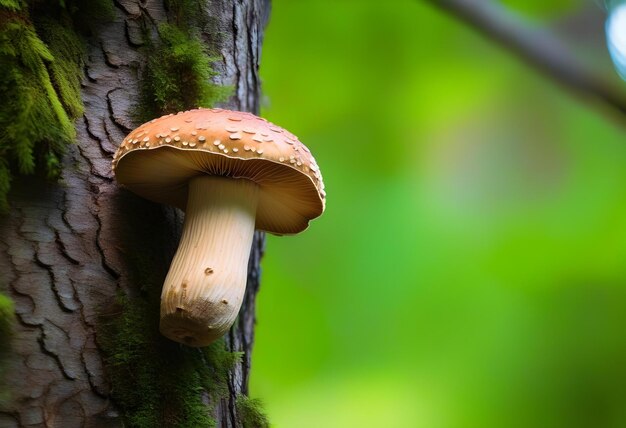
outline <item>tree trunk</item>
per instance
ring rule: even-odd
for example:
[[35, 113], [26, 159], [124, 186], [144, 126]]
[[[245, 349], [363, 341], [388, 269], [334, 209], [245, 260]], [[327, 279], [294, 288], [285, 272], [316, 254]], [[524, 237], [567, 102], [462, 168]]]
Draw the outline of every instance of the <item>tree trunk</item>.
[[[148, 261], [152, 275], [162, 282], [178, 242], [183, 214], [173, 209], [153, 204], [119, 188], [110, 169], [112, 156], [124, 136], [135, 126], [132, 114], [139, 92], [141, 66], [146, 60], [142, 55], [139, 19], [142, 15], [155, 25], [168, 19], [163, 0], [117, 0], [114, 20], [96, 29], [89, 42], [82, 96], [85, 107], [84, 116], [76, 122], [78, 142], [65, 157], [61, 180], [53, 184], [36, 178], [15, 179], [10, 199], [12, 206], [10, 213], [0, 219], [0, 267], [2, 286], [14, 300], [17, 317], [10, 370], [6, 385], [11, 398], [7, 407], [0, 410], [0, 427], [24, 426], [77, 427], [121, 426], [123, 422], [108, 380], [102, 346], [97, 328], [100, 319], [113, 311], [119, 295], [140, 296], [143, 285], [142, 272], [133, 262], [139, 256]], [[234, 86], [234, 94], [224, 107], [253, 112], [258, 111], [260, 86], [258, 67], [263, 30], [269, 11], [269, 0], [214, 0], [206, 7], [217, 31], [202, 35], [221, 59], [214, 65], [219, 74], [217, 83]], [[246, 295], [239, 319], [226, 337], [226, 347], [232, 351], [243, 351], [244, 357], [228, 374], [228, 394], [216, 404], [215, 418], [219, 427], [242, 426], [234, 401], [239, 394], [246, 394], [255, 321], [255, 302], [264, 237], [257, 232], [252, 247]]]

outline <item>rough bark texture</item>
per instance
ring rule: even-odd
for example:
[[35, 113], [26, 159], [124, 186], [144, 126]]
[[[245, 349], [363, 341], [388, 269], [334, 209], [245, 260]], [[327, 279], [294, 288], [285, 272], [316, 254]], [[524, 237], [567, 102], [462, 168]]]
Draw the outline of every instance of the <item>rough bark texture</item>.
[[[182, 215], [175, 210], [150, 203], [120, 189], [115, 183], [110, 168], [112, 155], [127, 132], [135, 126], [131, 114], [138, 91], [142, 58], [139, 19], [144, 14], [155, 24], [168, 20], [163, 1], [117, 0], [115, 20], [94, 31], [94, 36], [89, 42], [82, 96], [86, 113], [77, 123], [78, 142], [65, 157], [62, 179], [56, 185], [33, 178], [16, 180], [11, 196], [12, 211], [0, 220], [0, 268], [2, 285], [15, 301], [18, 321], [12, 365], [7, 385], [13, 399], [8, 408], [0, 410], [0, 427], [26, 426], [77, 427], [122, 426], [122, 421], [114, 402], [110, 400], [111, 387], [108, 383], [96, 332], [96, 324], [101, 316], [110, 312], [117, 293], [137, 294], [141, 284], [136, 284], [137, 269], [129, 260], [137, 254], [149, 261], [154, 271], [164, 278], [179, 238]], [[258, 67], [263, 30], [269, 11], [269, 0], [214, 0], [207, 7], [217, 29], [204, 37], [220, 52], [219, 83], [234, 86], [235, 94], [225, 107], [256, 112], [259, 102]], [[236, 395], [247, 391], [255, 315], [254, 307], [259, 278], [259, 263], [263, 250], [263, 235], [256, 233], [250, 260], [247, 293], [239, 319], [226, 338], [229, 349], [246, 353], [241, 363], [229, 375], [230, 397], [217, 405], [218, 426], [229, 427], [240, 426], [234, 403]]]

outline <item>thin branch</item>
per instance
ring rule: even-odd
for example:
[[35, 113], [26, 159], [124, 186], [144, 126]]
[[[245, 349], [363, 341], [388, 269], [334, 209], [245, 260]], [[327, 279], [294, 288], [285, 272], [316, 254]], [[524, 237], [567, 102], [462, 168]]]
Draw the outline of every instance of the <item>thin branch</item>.
[[490, 0], [425, 0], [435, 6], [449, 13], [514, 53], [533, 66], [560, 84], [582, 95], [600, 100], [617, 111], [622, 115], [626, 115], [626, 94], [610, 83], [606, 82], [606, 78], [580, 61], [555, 35], [546, 30], [521, 19], [499, 4]]

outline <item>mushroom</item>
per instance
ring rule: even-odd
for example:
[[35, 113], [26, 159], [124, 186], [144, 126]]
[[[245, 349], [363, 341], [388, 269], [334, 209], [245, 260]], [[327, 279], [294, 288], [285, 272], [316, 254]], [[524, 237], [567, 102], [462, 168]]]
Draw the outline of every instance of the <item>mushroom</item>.
[[325, 206], [324, 185], [318, 165], [308, 149], [291, 133], [253, 114], [219, 109], [197, 109], [158, 118], [140, 126], [126, 137], [115, 154], [112, 165], [117, 181], [126, 188], [147, 199], [180, 208], [186, 212], [180, 243], [165, 280], [161, 295], [160, 330], [166, 337], [190, 346], [206, 346], [226, 333], [237, 317], [245, 291], [248, 261], [255, 229], [279, 235], [295, 234], [307, 229], [309, 221], [323, 214]]

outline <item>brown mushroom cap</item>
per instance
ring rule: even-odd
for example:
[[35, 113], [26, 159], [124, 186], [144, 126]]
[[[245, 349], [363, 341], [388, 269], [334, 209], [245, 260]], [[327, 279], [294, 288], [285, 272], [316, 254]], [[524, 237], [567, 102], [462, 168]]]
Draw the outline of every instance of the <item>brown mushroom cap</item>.
[[115, 154], [112, 165], [118, 182], [144, 198], [160, 203], [172, 205], [184, 210], [187, 202], [187, 182], [191, 178], [205, 174], [252, 180], [260, 186], [260, 193], [255, 228], [277, 234], [295, 234], [307, 228], [309, 221], [321, 215], [325, 207], [325, 196], [323, 180], [317, 164], [310, 152], [293, 134], [261, 118], [249, 113], [217, 109], [196, 109], [155, 119], [132, 131], [124, 140]]

